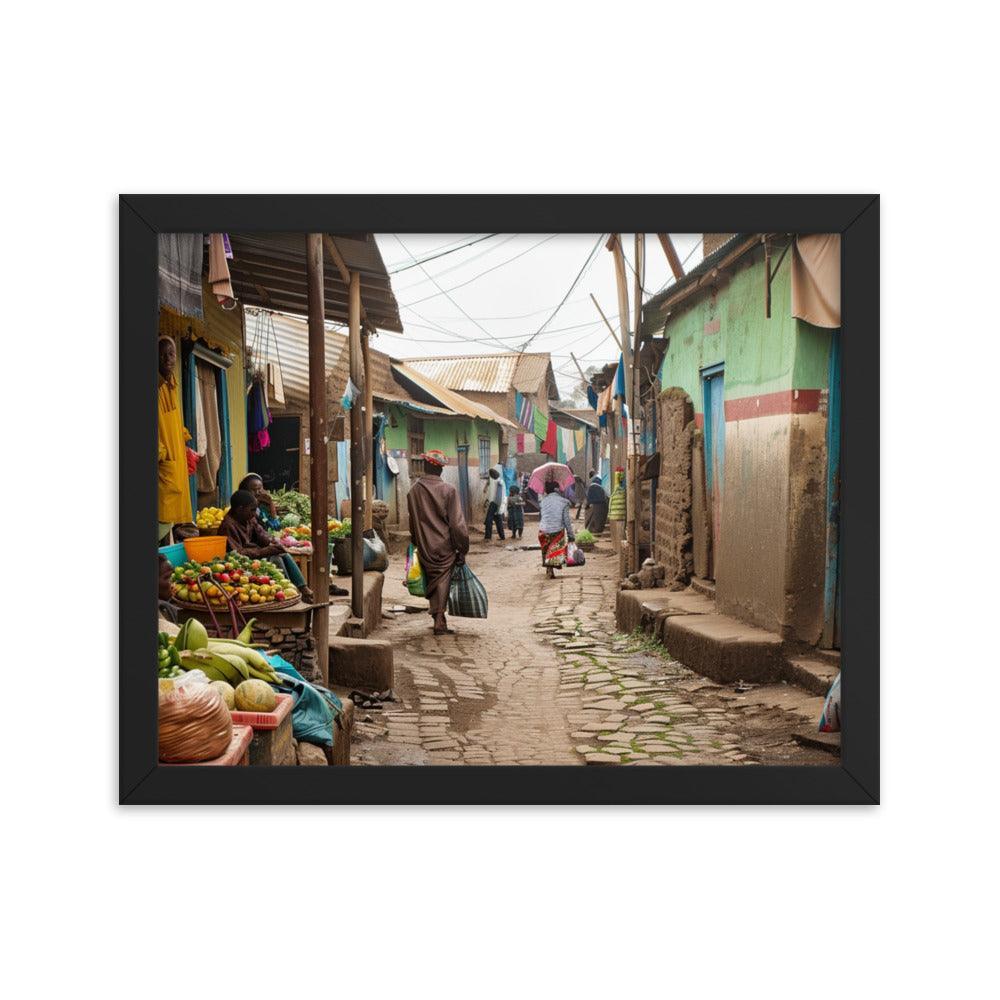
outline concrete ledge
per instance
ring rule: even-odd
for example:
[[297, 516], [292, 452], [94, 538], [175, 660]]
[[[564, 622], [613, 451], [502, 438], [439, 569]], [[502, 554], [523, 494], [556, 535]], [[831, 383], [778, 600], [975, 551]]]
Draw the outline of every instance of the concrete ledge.
[[824, 697], [828, 691], [839, 670], [839, 664], [829, 662], [809, 656], [788, 657], [785, 664], [785, 676], [788, 681], [810, 692]]
[[782, 641], [780, 636], [740, 622], [727, 616], [716, 614], [692, 614], [666, 617], [663, 624], [663, 641], [670, 655], [691, 669], [721, 683], [730, 683], [741, 680], [761, 683], [780, 680], [783, 675]]
[[392, 644], [385, 640], [339, 637], [330, 640], [330, 653], [329, 664], [331, 684], [348, 688], [355, 688], [368, 692], [382, 692], [394, 687], [394, 669]]
[[714, 601], [701, 594], [690, 590], [682, 591], [670, 591], [663, 588], [641, 590], [620, 590], [617, 595], [616, 610], [616, 620], [619, 631], [627, 634], [639, 627], [653, 634], [662, 635], [660, 622], [664, 617], [672, 615], [715, 614]]

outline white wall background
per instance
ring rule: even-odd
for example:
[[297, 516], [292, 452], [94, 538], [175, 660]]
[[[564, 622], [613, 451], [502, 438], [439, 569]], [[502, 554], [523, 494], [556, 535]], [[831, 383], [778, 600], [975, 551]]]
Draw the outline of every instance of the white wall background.
[[[246, 2], [237, 11], [198, 4], [11, 7], [3, 62], [7, 196], [4, 207], [6, 483], [2, 509], [11, 548], [4, 577], [8, 676], [51, 670], [32, 698], [58, 720], [80, 711], [88, 726], [53, 737], [52, 722], [5, 711], [5, 977], [13, 996], [65, 996], [90, 983], [110, 997], [228, 996], [248, 973], [261, 996], [308, 988], [346, 996], [751, 997], [982, 996], [993, 981], [996, 749], [994, 461], [980, 434], [996, 365], [995, 250], [994, 35], [971, 2], [897, 9], [864, 3], [805, 5], [778, 0], [770, 5], [418, 4], [326, 8]], [[110, 562], [71, 555], [116, 532], [116, 192], [478, 192], [875, 192], [883, 193], [883, 799], [881, 808], [471, 809], [120, 810], [114, 803], [116, 612]], [[317, 862], [313, 879], [270, 929], [233, 901], [238, 873], [272, 878], [274, 859], [243, 861], [253, 844], [301, 844]], [[23, 598], [56, 579], [57, 592], [96, 591], [97, 620], [70, 602], [59, 641], [40, 602]], [[57, 348], [64, 359], [41, 402], [29, 373]], [[301, 941], [310, 960], [282, 960], [281, 936]], [[277, 126], [278, 137], [227, 146], [223, 139]], [[35, 434], [20, 433], [12, 416], [29, 413]], [[335, 879], [366, 870], [364, 883]]]

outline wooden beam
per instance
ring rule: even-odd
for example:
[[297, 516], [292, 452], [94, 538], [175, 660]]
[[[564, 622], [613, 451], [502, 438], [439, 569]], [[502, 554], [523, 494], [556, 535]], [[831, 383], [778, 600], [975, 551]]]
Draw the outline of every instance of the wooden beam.
[[669, 234], [659, 233], [657, 235], [664, 253], [673, 273], [675, 280], [679, 280], [684, 277], [684, 273], [683, 266], [677, 253], [673, 245], [672, 240]]
[[[608, 246], [614, 258], [619, 307], [619, 317], [623, 349], [624, 380], [629, 421], [634, 421], [636, 415], [634, 397], [634, 370], [631, 339], [629, 331], [629, 302], [623, 249], [619, 234], [613, 234]], [[630, 573], [638, 570], [633, 557], [637, 550], [637, 525], [634, 519], [636, 488], [633, 472], [635, 468], [629, 459], [627, 436], [622, 435], [621, 450], [626, 479], [626, 528], [632, 516], [632, 527], [628, 532], [629, 544], [626, 559], [626, 571]], [[636, 312], [638, 317], [640, 303], [636, 302]]]
[[373, 432], [373, 392], [368, 331], [366, 327], [362, 336], [364, 387], [364, 410], [362, 427], [364, 451], [366, 492], [365, 493], [364, 526], [366, 537], [370, 537], [373, 527], [374, 473]]
[[642, 492], [639, 485], [636, 473], [639, 453], [638, 419], [641, 408], [641, 387], [639, 381], [639, 370], [638, 357], [642, 316], [642, 276], [644, 268], [644, 255], [645, 245], [644, 234], [637, 232], [634, 236], [634, 334], [631, 375], [633, 382], [632, 396], [634, 409], [630, 408], [630, 428], [633, 445], [633, 457], [629, 467], [632, 489], [630, 494], [627, 490], [627, 503], [633, 526], [629, 532], [630, 564], [636, 573], [639, 568], [639, 537], [641, 526]]
[[314, 554], [310, 564], [310, 585], [314, 598], [312, 632], [316, 647], [317, 664], [325, 687], [329, 682], [329, 562], [326, 556], [328, 549], [328, 522], [327, 385], [325, 359], [325, 331], [322, 244], [320, 234], [306, 234], [306, 274], [308, 293], [308, 318], [310, 429], [311, 451], [310, 471], [311, 531]]
[[597, 301], [593, 293], [589, 294], [602, 319], [606, 325], [620, 351], [623, 349], [621, 342]]
[[349, 289], [349, 359], [350, 379], [360, 392], [353, 400], [350, 411], [350, 457], [352, 544], [352, 592], [351, 596], [352, 614], [355, 619], [364, 619], [363, 594], [363, 525], [364, 521], [363, 496], [365, 478], [362, 423], [364, 376], [361, 336], [360, 276], [355, 272], [351, 275]]
[[[338, 270], [344, 283], [350, 287], [354, 276], [347, 266], [340, 252], [331, 236], [324, 232], [323, 237], [324, 245], [328, 254]], [[367, 316], [364, 306], [360, 304], [360, 318], [362, 323], [368, 323]], [[360, 274], [358, 278], [360, 283]]]

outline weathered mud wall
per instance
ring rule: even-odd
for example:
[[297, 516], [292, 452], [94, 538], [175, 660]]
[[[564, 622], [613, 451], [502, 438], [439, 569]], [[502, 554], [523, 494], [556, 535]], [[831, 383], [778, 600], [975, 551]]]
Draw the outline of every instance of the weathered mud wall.
[[692, 522], [692, 438], [694, 431], [694, 409], [691, 399], [682, 389], [670, 388], [660, 395], [657, 428], [657, 443], [660, 455], [660, 473], [657, 486], [656, 508], [655, 557], [666, 569], [665, 585], [679, 587], [687, 586], [693, 571]]
[[772, 631], [780, 631], [785, 613], [785, 578], [789, 480], [789, 415], [777, 415], [726, 422], [724, 489], [722, 503], [720, 539], [715, 540], [714, 556], [717, 603], [720, 611], [738, 616]]

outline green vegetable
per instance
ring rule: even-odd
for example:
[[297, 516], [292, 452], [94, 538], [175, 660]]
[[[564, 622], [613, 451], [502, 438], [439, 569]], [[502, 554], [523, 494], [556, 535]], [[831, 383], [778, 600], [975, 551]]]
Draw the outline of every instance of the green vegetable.
[[594, 535], [586, 528], [576, 532], [576, 541], [580, 544], [589, 544], [594, 542]]
[[309, 496], [292, 490], [281, 489], [271, 494], [279, 513], [286, 514], [291, 513], [297, 515], [301, 521], [308, 521], [311, 515], [311, 501]]
[[340, 527], [330, 532], [328, 536], [332, 539], [346, 538], [351, 536], [351, 522], [350, 518], [346, 518], [341, 522]]

